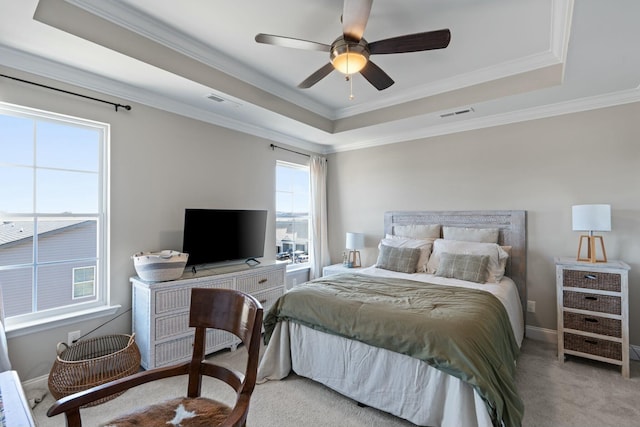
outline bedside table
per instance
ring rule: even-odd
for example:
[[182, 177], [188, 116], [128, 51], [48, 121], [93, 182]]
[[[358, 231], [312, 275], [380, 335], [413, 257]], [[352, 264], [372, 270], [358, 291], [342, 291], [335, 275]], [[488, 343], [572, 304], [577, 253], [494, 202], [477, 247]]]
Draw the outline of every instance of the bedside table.
[[322, 271], [322, 276], [324, 277], [335, 274], [351, 272], [359, 270], [361, 268], [355, 267], [356, 268], [351, 268], [344, 266], [341, 262], [340, 264], [336, 264], [327, 266], [324, 267]]
[[566, 354], [578, 356], [620, 365], [623, 378], [629, 378], [628, 280], [629, 265], [621, 261], [612, 261], [599, 263], [579, 262], [572, 258], [556, 258], [557, 311], [558, 319], [558, 360], [563, 363]]

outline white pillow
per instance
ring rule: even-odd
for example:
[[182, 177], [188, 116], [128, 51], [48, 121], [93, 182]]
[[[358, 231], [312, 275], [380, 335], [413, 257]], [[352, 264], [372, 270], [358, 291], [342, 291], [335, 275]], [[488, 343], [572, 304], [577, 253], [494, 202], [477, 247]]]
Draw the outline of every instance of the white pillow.
[[416, 272], [425, 272], [427, 263], [432, 250], [433, 244], [432, 240], [426, 239], [411, 239], [399, 237], [391, 237], [387, 234], [387, 238], [382, 239], [378, 247], [380, 249], [382, 245], [393, 247], [420, 248], [420, 256], [416, 264]]
[[499, 228], [483, 228], [461, 227], [457, 227], [443, 226], [443, 238], [447, 240], [452, 240], [473, 242], [494, 243], [498, 243], [499, 233]]
[[440, 260], [440, 253], [445, 252], [455, 254], [488, 255], [489, 259], [488, 269], [489, 273], [487, 278], [487, 282], [494, 283], [498, 283], [504, 275], [506, 260], [508, 256], [507, 252], [501, 248], [498, 244], [492, 243], [486, 243], [438, 239], [433, 244], [432, 253], [427, 264], [427, 273], [435, 274], [437, 270]]
[[440, 238], [441, 225], [437, 224], [412, 224], [408, 225], [395, 225], [393, 228], [393, 234], [397, 236], [415, 239], [420, 239], [431, 238], [435, 239]]

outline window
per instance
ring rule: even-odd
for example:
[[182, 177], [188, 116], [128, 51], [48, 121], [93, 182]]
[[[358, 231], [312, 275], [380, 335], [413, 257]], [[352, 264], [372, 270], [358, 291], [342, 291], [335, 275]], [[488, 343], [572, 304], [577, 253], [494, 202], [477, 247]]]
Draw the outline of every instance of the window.
[[89, 267], [73, 268], [73, 299], [96, 295], [95, 294], [95, 269], [94, 265]]
[[96, 309], [107, 305], [106, 279], [107, 265], [107, 150], [109, 130], [108, 125], [7, 104], [0, 103], [0, 227], [0, 283], [8, 328], [47, 322], [52, 319], [72, 315], [82, 310]]
[[277, 260], [286, 260], [293, 264], [305, 264], [309, 263], [310, 235], [310, 176], [309, 167], [295, 164], [278, 161], [276, 165], [276, 238]]

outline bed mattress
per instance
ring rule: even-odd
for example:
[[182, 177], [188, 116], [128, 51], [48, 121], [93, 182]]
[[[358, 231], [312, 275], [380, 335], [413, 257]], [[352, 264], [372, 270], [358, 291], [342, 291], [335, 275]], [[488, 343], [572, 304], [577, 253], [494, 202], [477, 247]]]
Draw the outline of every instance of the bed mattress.
[[[470, 386], [463, 381], [430, 366], [420, 360], [388, 350], [382, 349], [303, 326], [293, 322], [284, 321], [277, 324], [260, 364], [258, 378], [259, 382], [285, 378], [291, 371], [323, 384], [338, 392], [359, 402], [388, 412], [422, 426], [492, 426], [492, 420], [480, 395]], [[405, 274], [371, 267], [359, 270], [360, 274], [367, 274], [379, 277], [400, 278], [453, 286], [459, 286], [480, 289], [492, 293], [504, 306], [508, 316], [518, 345], [523, 341], [524, 328], [520, 301], [516, 287], [512, 280], [505, 276], [500, 283], [478, 284], [459, 280], [439, 277], [424, 273]], [[328, 351], [332, 357], [326, 357]]]

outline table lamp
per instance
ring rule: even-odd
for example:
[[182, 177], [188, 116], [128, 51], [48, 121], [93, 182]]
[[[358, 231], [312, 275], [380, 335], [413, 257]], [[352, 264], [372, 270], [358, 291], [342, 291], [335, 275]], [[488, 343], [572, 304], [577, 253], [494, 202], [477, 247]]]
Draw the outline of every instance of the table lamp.
[[[593, 231], [611, 231], [611, 207], [607, 204], [591, 204], [589, 205], [576, 205], [572, 206], [572, 225], [573, 231], [586, 231], [590, 234], [580, 236], [577, 258], [578, 261], [586, 261], [594, 263], [599, 262], [607, 262], [606, 252], [602, 236], [595, 236]], [[602, 259], [597, 259], [596, 252], [596, 241], [599, 241], [602, 254]], [[581, 252], [585, 238], [587, 243], [587, 258], [581, 257]]]
[[349, 251], [348, 258], [348, 266], [353, 268], [360, 267], [361, 265], [360, 253], [358, 249], [364, 248], [364, 234], [360, 233], [346, 232], [346, 247]]

